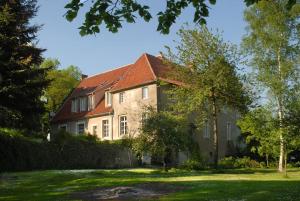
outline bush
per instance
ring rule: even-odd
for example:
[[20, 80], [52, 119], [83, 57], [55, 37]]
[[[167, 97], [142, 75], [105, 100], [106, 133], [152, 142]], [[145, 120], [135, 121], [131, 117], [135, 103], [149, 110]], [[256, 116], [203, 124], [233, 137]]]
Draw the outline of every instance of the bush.
[[226, 157], [224, 158], [220, 160], [219, 159], [218, 167], [224, 169], [230, 169], [235, 168], [235, 159], [232, 157]]
[[250, 159], [250, 157], [237, 158], [231, 157], [225, 157], [219, 161], [219, 168], [227, 169], [240, 168], [257, 168], [261, 167], [261, 164], [258, 162], [254, 160]]
[[202, 170], [208, 168], [208, 166], [206, 162], [202, 160], [188, 159], [188, 160], [184, 162], [184, 164], [180, 167], [187, 170]]
[[5, 171], [18, 171], [42, 169], [70, 169], [93, 168], [105, 168], [128, 167], [128, 150], [123, 145], [97, 141], [96, 139], [90, 136], [85, 136], [75, 137], [65, 132], [61, 132], [53, 138], [51, 142], [33, 139], [15, 134], [10, 134], [14, 132], [7, 133], [7, 131], [0, 130], [0, 172]]

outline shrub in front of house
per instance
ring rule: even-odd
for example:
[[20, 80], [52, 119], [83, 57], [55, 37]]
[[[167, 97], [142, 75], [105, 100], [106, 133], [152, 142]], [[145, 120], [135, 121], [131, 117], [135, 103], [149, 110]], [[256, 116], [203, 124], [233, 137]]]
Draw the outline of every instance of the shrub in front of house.
[[242, 168], [260, 168], [261, 166], [262, 165], [258, 162], [254, 160], [250, 159], [250, 157], [245, 157], [247, 156], [240, 158], [235, 158], [231, 156], [230, 157], [226, 157], [220, 160], [218, 166], [220, 167], [218, 168], [225, 169]]
[[128, 164], [128, 149], [120, 143], [99, 142], [95, 138], [88, 136], [75, 137], [67, 133], [62, 132], [54, 138], [51, 142], [33, 139], [16, 134], [11, 134], [11, 132], [7, 132], [0, 128], [0, 171], [18, 171], [44, 169], [71, 169], [94, 168], [114, 168], [127, 167], [134, 164]]

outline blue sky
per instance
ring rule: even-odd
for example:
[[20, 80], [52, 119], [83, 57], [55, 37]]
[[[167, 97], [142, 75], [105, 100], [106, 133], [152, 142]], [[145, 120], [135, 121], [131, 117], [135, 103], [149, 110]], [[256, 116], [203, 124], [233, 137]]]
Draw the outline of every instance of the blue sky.
[[[153, 0], [151, 1], [145, 1], [151, 8], [153, 19], [148, 23], [139, 20], [134, 24], [124, 24], [122, 29], [117, 33], [114, 34], [106, 31], [102, 26], [100, 34], [82, 37], [79, 34], [78, 28], [83, 20], [83, 11], [74, 22], [70, 23], [63, 16], [66, 11], [63, 6], [69, 1], [65, 0], [39, 0], [38, 4], [40, 7], [38, 14], [31, 22], [38, 24], [43, 24], [43, 28], [38, 34], [39, 46], [48, 50], [43, 55], [47, 58], [57, 58], [61, 63], [61, 67], [66, 67], [70, 65], [75, 65], [79, 67], [84, 74], [92, 75], [117, 67], [134, 62], [141, 54], [146, 52], [155, 55], [165, 50], [164, 45], [174, 47], [174, 40], [179, 41], [176, 33], [181, 26], [187, 21], [192, 27], [193, 9], [191, 8], [187, 9], [177, 21], [168, 35], [163, 35], [156, 31], [157, 23], [157, 19], [155, 15], [159, 10], [163, 10], [165, 6], [164, 1]], [[213, 29], [218, 29], [223, 32], [223, 36], [225, 40], [236, 44], [240, 43], [242, 37], [245, 33], [245, 23], [243, 19], [243, 12], [245, 6], [242, 0], [218, 0], [216, 5], [211, 7], [210, 12], [210, 16], [207, 18], [208, 26]]]

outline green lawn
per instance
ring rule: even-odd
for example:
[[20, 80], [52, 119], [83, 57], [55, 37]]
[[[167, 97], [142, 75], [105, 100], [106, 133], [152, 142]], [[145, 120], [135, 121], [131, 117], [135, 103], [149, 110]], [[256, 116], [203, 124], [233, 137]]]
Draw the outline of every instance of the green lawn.
[[244, 201], [248, 200], [257, 201], [261, 200], [264, 201], [274, 200], [283, 201], [300, 200], [300, 169], [290, 169], [287, 178], [273, 170], [260, 169], [252, 170], [227, 170], [222, 173], [216, 173], [209, 171], [190, 172], [179, 170], [173, 170], [167, 173], [162, 172], [154, 169], [131, 169], [129, 170], [84, 170], [80, 171], [60, 170], [39, 171], [1, 174], [0, 181], [0, 201], [7, 201], [19, 200], [26, 201], [45, 201], [51, 200], [55, 201], [70, 200], [69, 195], [71, 192], [108, 186], [125, 186], [147, 182], [163, 182], [169, 184], [182, 186], [186, 189], [181, 191], [161, 197], [160, 200], [168, 201], [179, 200], [185, 201], [190, 200], [209, 200]]

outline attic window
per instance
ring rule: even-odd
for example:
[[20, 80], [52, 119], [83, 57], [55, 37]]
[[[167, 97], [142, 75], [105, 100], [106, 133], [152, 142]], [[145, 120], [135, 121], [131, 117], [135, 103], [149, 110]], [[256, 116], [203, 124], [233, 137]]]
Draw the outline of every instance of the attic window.
[[87, 97], [81, 97], [80, 100], [80, 112], [86, 111], [87, 109]]
[[93, 110], [95, 106], [94, 99], [94, 95], [89, 95], [88, 98], [88, 111], [92, 110], [92, 108]]
[[72, 113], [78, 112], [78, 99], [73, 99], [71, 103], [71, 112], [74, 112]]
[[112, 97], [111, 93], [107, 92], [105, 94], [106, 106], [111, 106], [112, 104]]

